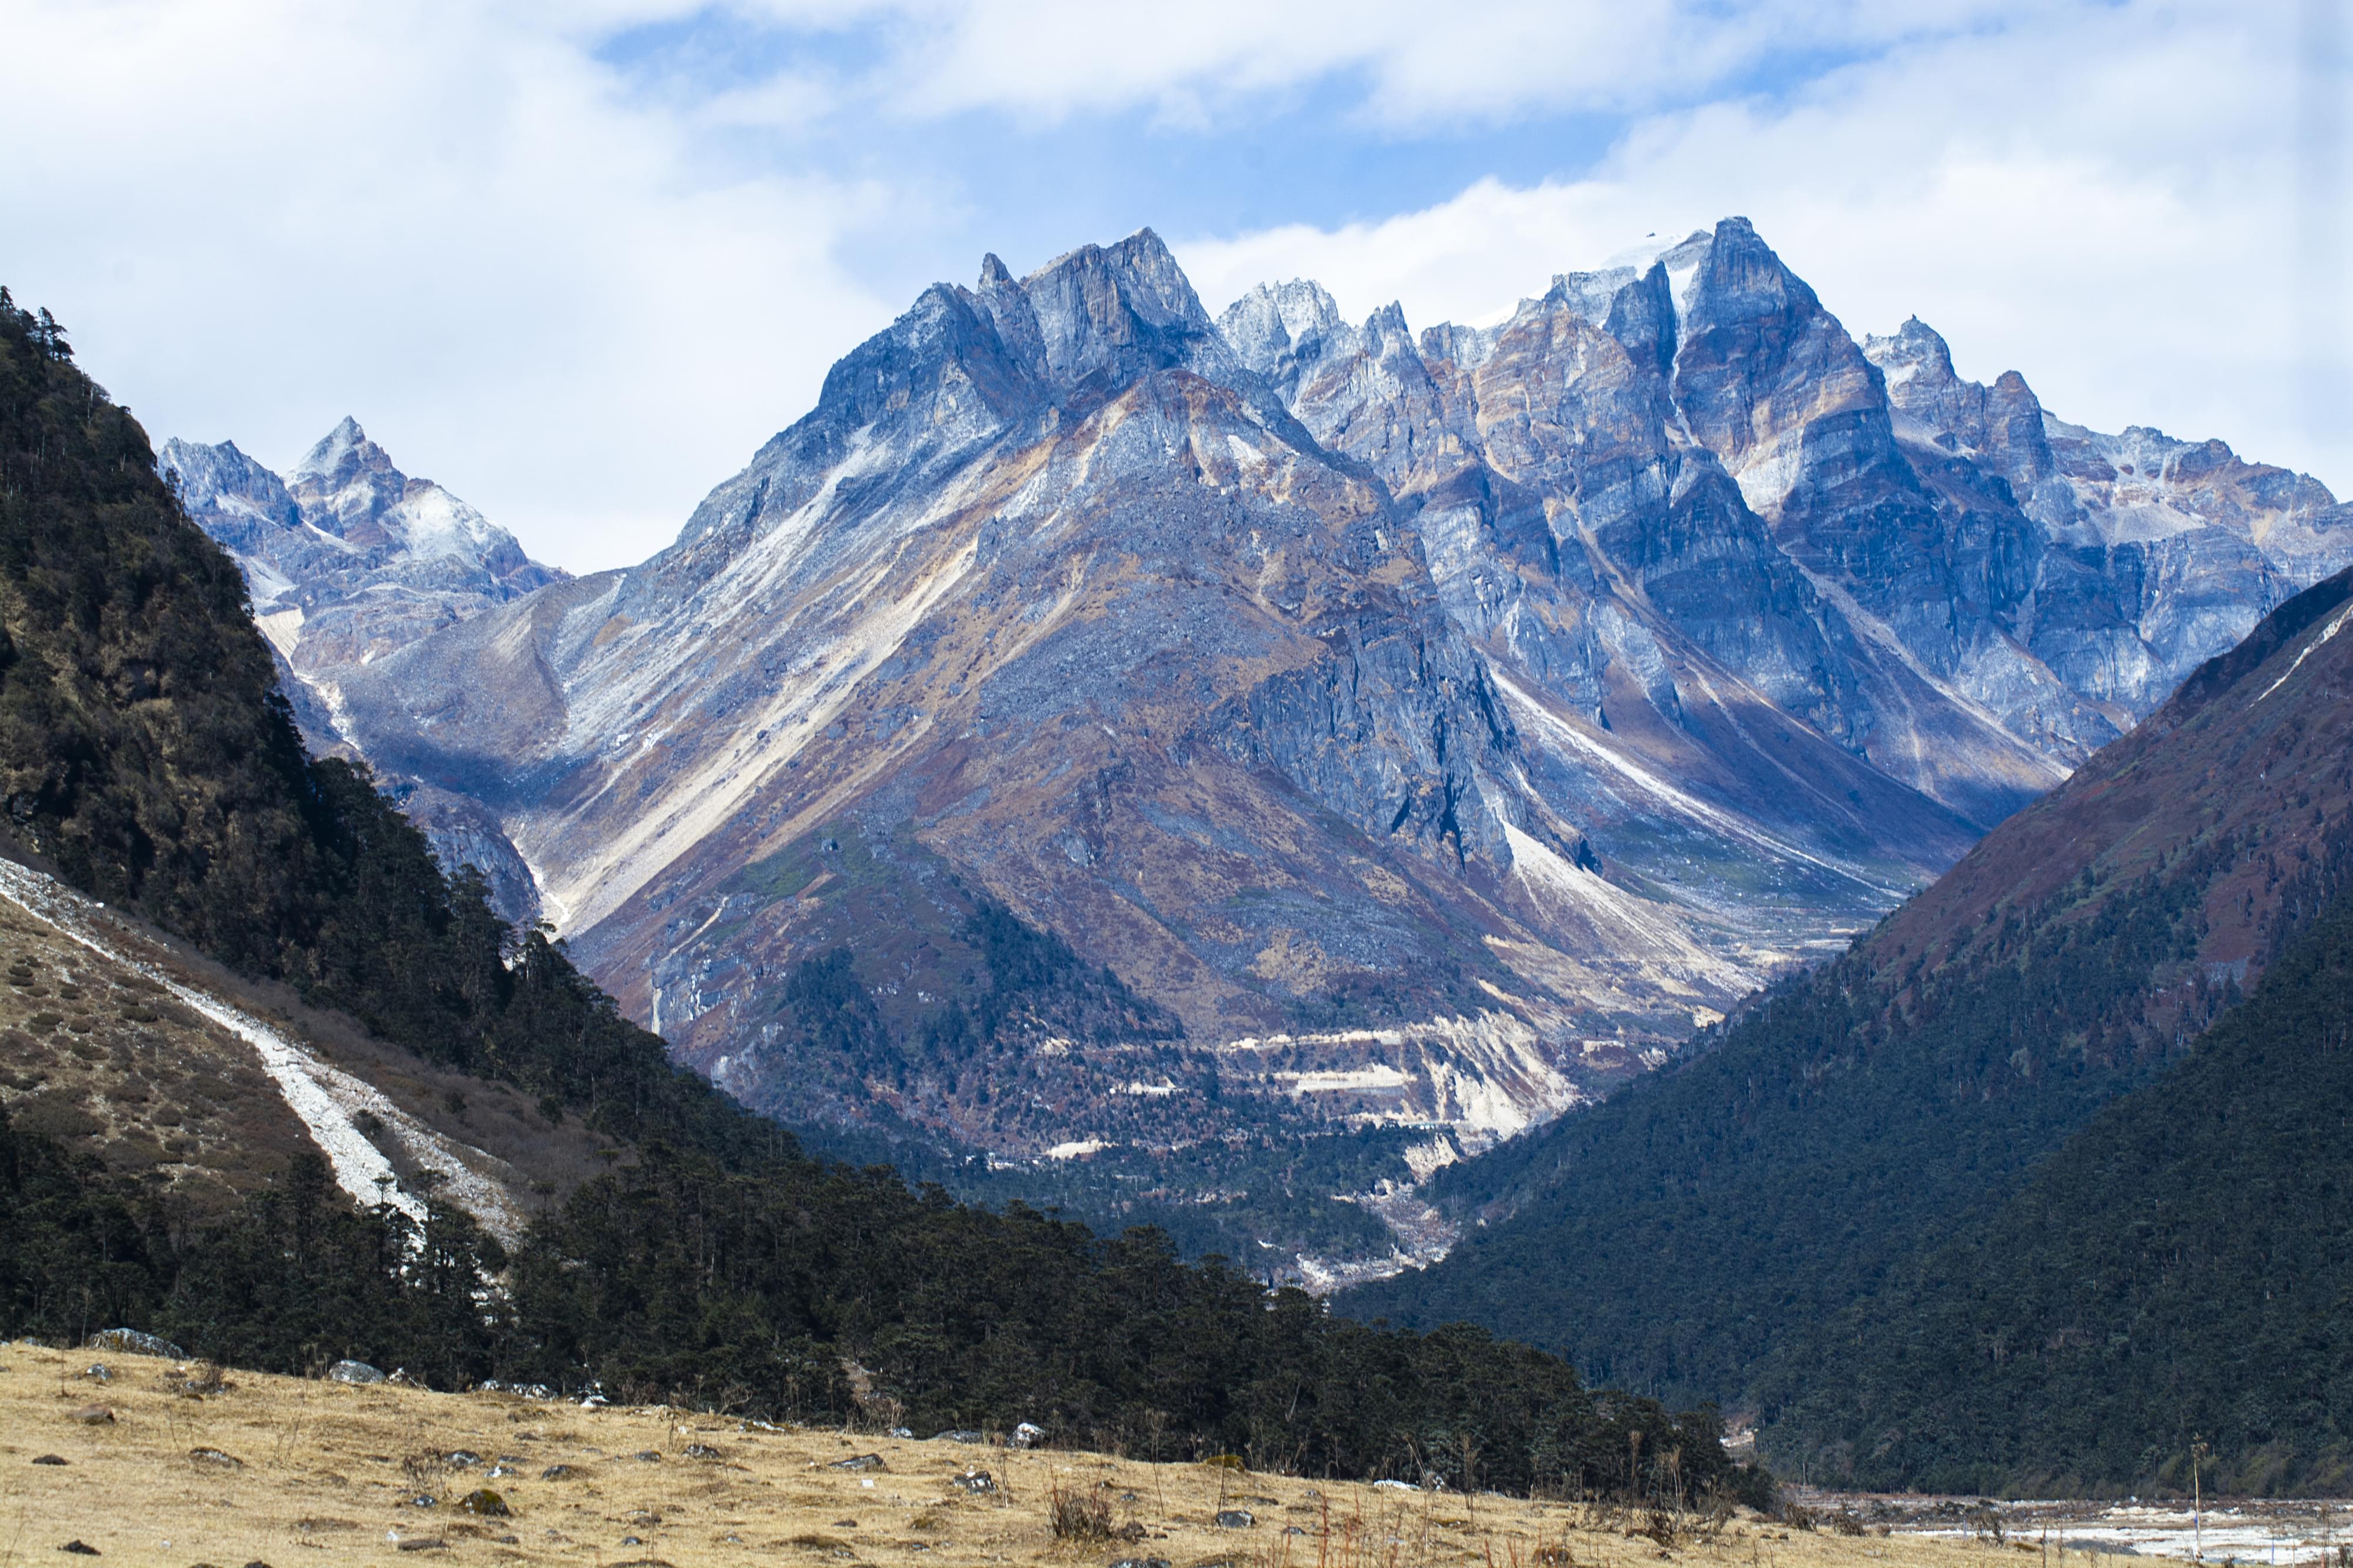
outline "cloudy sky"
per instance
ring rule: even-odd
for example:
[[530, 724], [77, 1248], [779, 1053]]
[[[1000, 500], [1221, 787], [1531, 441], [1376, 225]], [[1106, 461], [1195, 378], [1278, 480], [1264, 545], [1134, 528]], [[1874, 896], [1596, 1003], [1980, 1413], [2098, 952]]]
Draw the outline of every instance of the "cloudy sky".
[[2353, 493], [2353, 187], [2348, 187], [2348, 25], [2343, 0], [1907, 0], [1902, 5], [1795, 0], [760, 0], [707, 7], [650, 0], [278, 5], [235, 0], [0, 0], [12, 63], [0, 112], [0, 282], [68, 322], [83, 363], [161, 438], [230, 439], [280, 469], [350, 412], [410, 471], [438, 479], [518, 533], [534, 554], [577, 571], [632, 563], [668, 542], [700, 495], [810, 405], [827, 365], [941, 277], [970, 283], [986, 249], [1024, 272], [1067, 248], [1153, 226], [1169, 241], [1213, 310], [1261, 279], [1317, 276], [1356, 317], [1398, 299], [1414, 324], [1495, 318], [1550, 279], [1643, 241], [1744, 213], [1858, 335], [1919, 315], [1947, 335], [1965, 375], [2021, 369], [2056, 413], [2107, 429], [2145, 423], [2302, 468]]

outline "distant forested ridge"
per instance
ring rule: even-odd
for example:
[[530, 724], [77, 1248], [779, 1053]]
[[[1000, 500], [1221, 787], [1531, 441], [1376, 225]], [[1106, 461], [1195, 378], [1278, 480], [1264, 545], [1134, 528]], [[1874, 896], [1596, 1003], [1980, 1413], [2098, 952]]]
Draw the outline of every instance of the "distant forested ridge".
[[164, 1185], [110, 1174], [90, 1153], [0, 1124], [0, 1332], [69, 1338], [130, 1322], [232, 1363], [301, 1373], [353, 1356], [450, 1388], [492, 1376], [764, 1415], [995, 1426], [1034, 1419], [1057, 1438], [1169, 1457], [1224, 1451], [1303, 1473], [1424, 1476], [1511, 1489], [1738, 1491], [1761, 1500], [1766, 1479], [1725, 1457], [1715, 1412], [1588, 1390], [1559, 1359], [1464, 1328], [1416, 1335], [1336, 1320], [1299, 1291], [1272, 1294], [1221, 1262], [1189, 1268], [1151, 1230], [1108, 1239], [1018, 1206], [993, 1215], [907, 1185], [891, 1170], [824, 1163], [669, 1059], [539, 932], [514, 933], [489, 913], [478, 879], [443, 877], [421, 837], [355, 767], [304, 755], [231, 564], [180, 512], [137, 423], [76, 367], [61, 329], [0, 295], [0, 805], [9, 833], [90, 894], [124, 904], [247, 973], [274, 978], [431, 1059], [531, 1089], [550, 1120], [574, 1115], [628, 1146], [621, 1162], [545, 1212], [512, 1253], [430, 1192], [421, 1226], [390, 1205], [354, 1206], [310, 1154], [221, 1222], [195, 1225]]
[[2189, 1057], [2150, 1086], [2109, 1103], [1997, 1212], [1906, 1268], [1890, 1288], [1789, 1347], [1762, 1382], [1767, 1422], [1778, 1452], [1807, 1454], [1815, 1472], [1846, 1476], [1862, 1485], [2072, 1495], [2158, 1485], [2186, 1489], [2189, 1444], [2210, 1445], [2209, 1486], [2259, 1494], [2342, 1493], [2353, 1487], [2353, 842], [2304, 872], [2316, 897], [2335, 889], [2325, 913], [2276, 958], [2248, 1001], [2209, 1030]]

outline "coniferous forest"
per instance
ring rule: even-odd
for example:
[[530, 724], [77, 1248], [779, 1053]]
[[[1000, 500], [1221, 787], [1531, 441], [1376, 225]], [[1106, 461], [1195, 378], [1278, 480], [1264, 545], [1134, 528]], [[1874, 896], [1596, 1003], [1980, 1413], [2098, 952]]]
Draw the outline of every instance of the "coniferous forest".
[[541, 933], [503, 927], [473, 876], [444, 877], [423, 839], [356, 766], [304, 753], [231, 562], [183, 516], [138, 423], [77, 367], [62, 329], [0, 296], [0, 808], [16, 846], [244, 973], [278, 982], [429, 1060], [524, 1089], [551, 1121], [573, 1117], [626, 1151], [611, 1169], [548, 1207], [512, 1253], [430, 1193], [421, 1227], [389, 1205], [355, 1206], [308, 1154], [225, 1218], [203, 1219], [54, 1140], [0, 1126], [0, 1334], [68, 1338], [129, 1322], [231, 1364], [306, 1373], [351, 1356], [448, 1388], [496, 1377], [773, 1417], [888, 1419], [917, 1427], [1039, 1422], [1059, 1440], [1170, 1458], [1224, 1451], [1304, 1474], [1442, 1476], [1494, 1489], [1736, 1494], [1765, 1501], [1767, 1479], [1726, 1458], [1715, 1413], [1587, 1388], [1565, 1361], [1461, 1326], [1420, 1335], [1338, 1319], [1299, 1291], [1270, 1292], [1219, 1260], [1187, 1266], [1156, 1231], [1106, 1237], [1016, 1205], [996, 1214], [909, 1186], [890, 1170], [822, 1163], [670, 1060]]

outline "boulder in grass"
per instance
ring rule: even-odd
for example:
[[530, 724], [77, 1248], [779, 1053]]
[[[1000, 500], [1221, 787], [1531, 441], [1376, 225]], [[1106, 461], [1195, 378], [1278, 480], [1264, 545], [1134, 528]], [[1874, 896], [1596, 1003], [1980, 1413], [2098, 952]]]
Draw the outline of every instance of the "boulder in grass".
[[1025, 1450], [1045, 1441], [1047, 1434], [1043, 1428], [1031, 1423], [1025, 1421], [1017, 1426], [1010, 1437], [1010, 1447]]
[[947, 1441], [969, 1445], [984, 1442], [984, 1435], [976, 1429], [952, 1429], [937, 1433], [931, 1441]]
[[479, 1517], [510, 1518], [512, 1510], [500, 1493], [493, 1489], [482, 1488], [469, 1494], [458, 1502], [459, 1510]]
[[847, 1471], [884, 1470], [888, 1468], [881, 1455], [873, 1452], [848, 1457], [829, 1462], [828, 1468]]
[[1249, 1510], [1241, 1509], [1221, 1510], [1215, 1515], [1215, 1524], [1221, 1529], [1250, 1529], [1255, 1526], [1254, 1515]]
[[89, 1545], [78, 1539], [70, 1541], [58, 1548], [61, 1552], [86, 1555], [100, 1555], [99, 1549]]
[[329, 1381], [350, 1384], [372, 1384], [386, 1382], [386, 1375], [377, 1368], [360, 1361], [347, 1359], [336, 1362], [325, 1374]]
[[94, 1333], [86, 1342], [86, 1348], [152, 1356], [174, 1360], [187, 1360], [188, 1352], [157, 1336], [126, 1327], [119, 1327]]

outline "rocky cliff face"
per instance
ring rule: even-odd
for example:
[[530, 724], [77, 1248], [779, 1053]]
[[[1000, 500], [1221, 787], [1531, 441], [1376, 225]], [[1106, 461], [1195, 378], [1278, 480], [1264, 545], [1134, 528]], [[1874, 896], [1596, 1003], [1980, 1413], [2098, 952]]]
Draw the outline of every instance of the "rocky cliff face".
[[1695, 709], [1728, 676], [1843, 749], [1982, 826], [1997, 822], [2155, 706], [2196, 663], [2233, 644], [2284, 595], [2353, 559], [2353, 516], [2315, 481], [2139, 430], [2105, 437], [2050, 418], [2015, 373], [1988, 387], [1957, 380], [1944, 342], [1918, 322], [1859, 345], [1742, 219], [1670, 247], [1646, 268], [1565, 276], [1495, 329], [1430, 328], [1416, 341], [1393, 306], [1352, 328], [1313, 283], [1259, 289], [1224, 315], [1226, 334], [1324, 443], [1371, 465], [1414, 514], [1453, 615], [1489, 656], [1613, 731], [1630, 722], [1608, 694], [1612, 670], [1653, 722], [1721, 752]]
[[[514, 538], [435, 482], [402, 474], [353, 419], [346, 417], [282, 479], [227, 441], [214, 447], [170, 439], [158, 458], [193, 519], [236, 558], [246, 578], [255, 617], [280, 661], [281, 681], [307, 740], [320, 752], [353, 750], [342, 689], [353, 672], [438, 630], [560, 581], [565, 574], [529, 560]], [[513, 920], [537, 914], [535, 885], [491, 813], [475, 800], [396, 776], [385, 777], [448, 866], [473, 865], [490, 879], [495, 906]]]
[[[380, 766], [494, 817], [592, 972], [695, 1063], [750, 1101], [791, 1116], [887, 1116], [997, 1150], [1179, 1144], [1258, 1123], [1437, 1122], [1472, 1142], [1516, 1131], [1651, 1060], [1771, 971], [1865, 926], [2156, 701], [2204, 646], [2353, 550], [2353, 526], [2316, 484], [2142, 433], [2100, 438], [2044, 417], [2021, 383], [1960, 384], [1925, 328], [1860, 344], [1736, 218], [1635, 268], [1565, 277], [1497, 328], [1410, 331], [1394, 307], [1351, 327], [1313, 283], [1260, 289], [1214, 322], [1149, 231], [1014, 279], [992, 257], [973, 289], [940, 285], [831, 372], [818, 406], [709, 496], [671, 547], [645, 564], [492, 605], [338, 676], [350, 736]], [[343, 538], [365, 531], [367, 465], [322, 456]]]

